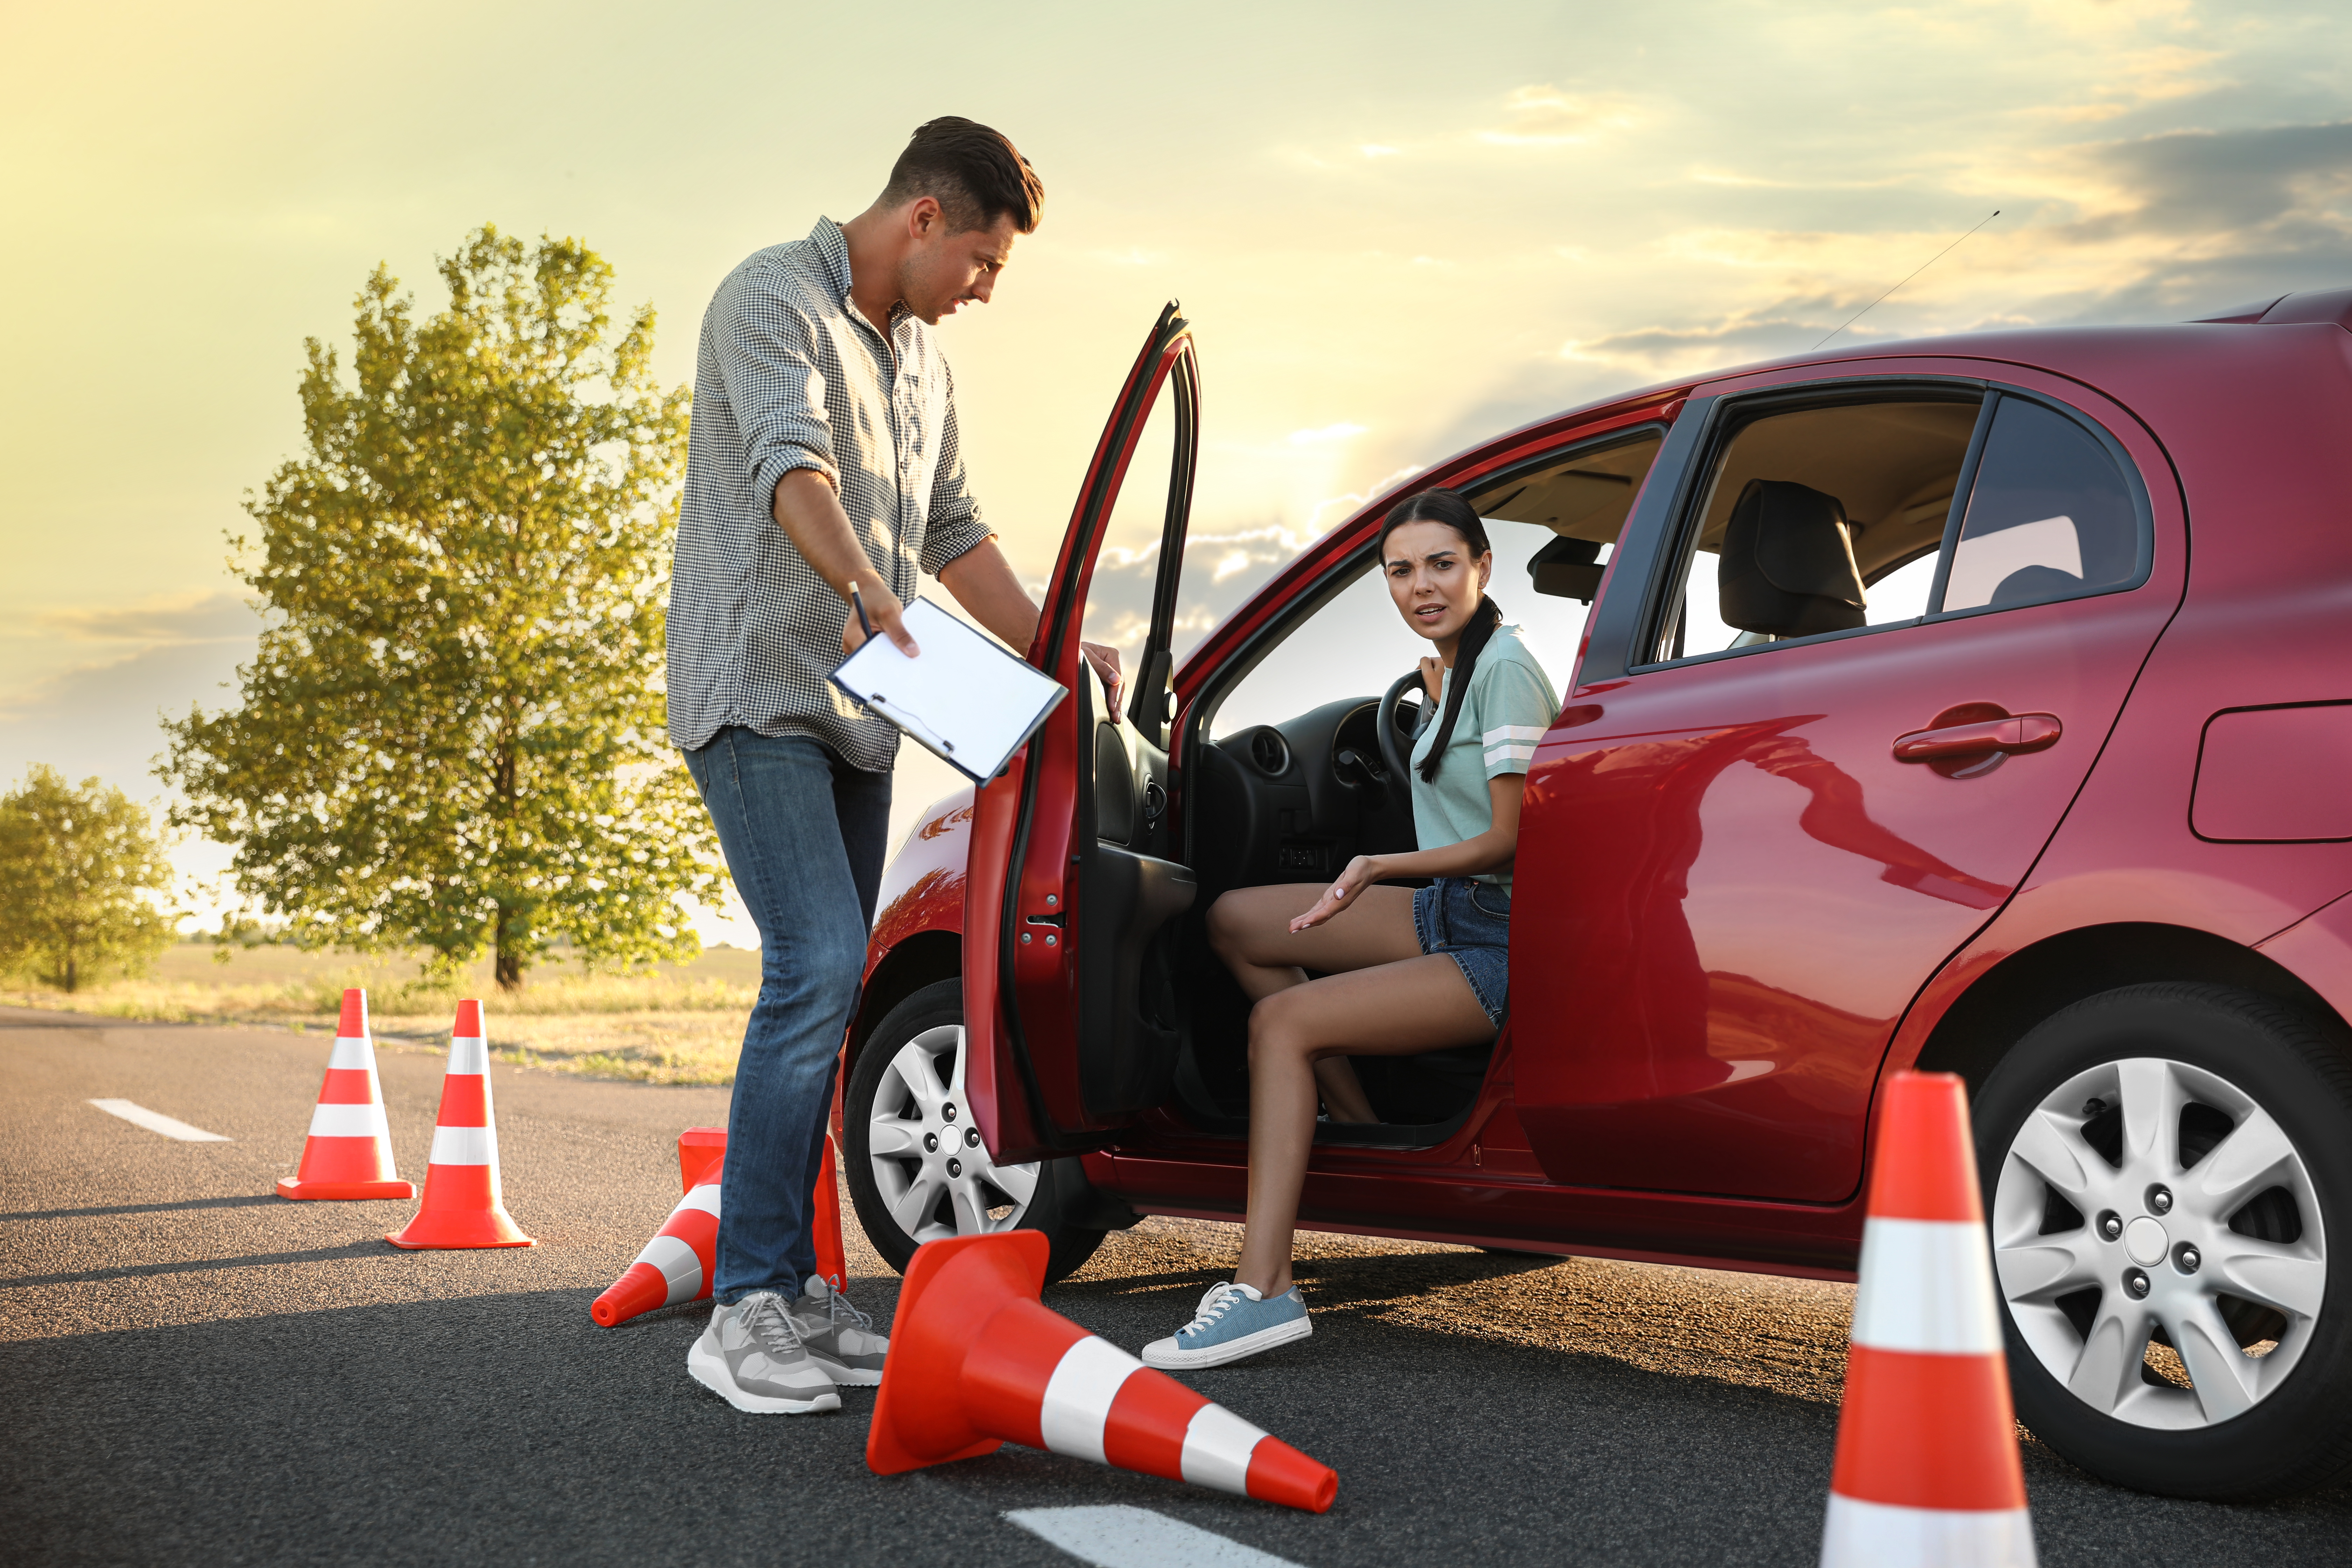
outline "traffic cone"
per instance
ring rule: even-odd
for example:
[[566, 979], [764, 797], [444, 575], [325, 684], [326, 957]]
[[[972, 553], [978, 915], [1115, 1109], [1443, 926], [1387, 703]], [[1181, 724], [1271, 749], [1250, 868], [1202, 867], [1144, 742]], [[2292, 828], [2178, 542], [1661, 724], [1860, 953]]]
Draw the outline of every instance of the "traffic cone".
[[[827, 1278], [835, 1292], [846, 1288], [845, 1262], [833, 1139], [827, 1132], [812, 1200], [810, 1223], [817, 1275]], [[689, 1191], [706, 1181], [715, 1183], [720, 1180], [728, 1136], [725, 1128], [704, 1127], [686, 1129], [677, 1142], [682, 1191]]]
[[722, 1193], [715, 1163], [707, 1173], [713, 1179], [691, 1187], [657, 1233], [622, 1276], [592, 1303], [592, 1317], [601, 1326], [613, 1327], [665, 1306], [711, 1298], [716, 1237]]
[[384, 1239], [405, 1250], [530, 1247], [536, 1240], [521, 1232], [504, 1208], [481, 1005], [478, 1000], [462, 1000], [458, 1005], [420, 1210], [406, 1227]]
[[1336, 1495], [1336, 1473], [1041, 1305], [1039, 1299], [1050, 1250], [1042, 1232], [1018, 1230], [932, 1242], [919, 1247], [905, 1276], [866, 1447], [868, 1468], [888, 1475], [988, 1453], [1006, 1441], [1317, 1512], [1328, 1511]]
[[1822, 1555], [1822, 1568], [2032, 1568], [2036, 1557], [2016, 1435], [1962, 1079], [1952, 1074], [1901, 1072], [1889, 1080], [1878, 1127], [1844, 1392]]
[[353, 988], [343, 991], [338, 1031], [296, 1176], [277, 1181], [278, 1195], [296, 1200], [407, 1199], [415, 1196], [415, 1184], [397, 1178], [369, 1028], [365, 991]]

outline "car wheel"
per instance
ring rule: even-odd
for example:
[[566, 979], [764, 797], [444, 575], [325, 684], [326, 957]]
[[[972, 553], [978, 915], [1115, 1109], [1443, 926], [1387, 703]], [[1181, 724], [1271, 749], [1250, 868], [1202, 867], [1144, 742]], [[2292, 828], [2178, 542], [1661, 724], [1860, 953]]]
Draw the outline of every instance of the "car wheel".
[[1087, 1224], [1099, 1205], [1076, 1157], [1001, 1166], [991, 1158], [964, 1101], [966, 1047], [961, 981], [944, 981], [917, 991], [887, 1014], [860, 1051], [844, 1099], [844, 1163], [854, 1205], [868, 1239], [889, 1265], [903, 1273], [920, 1243], [950, 1237], [1026, 1228], [1045, 1232], [1051, 1244], [1047, 1279], [1055, 1282], [1080, 1268], [1101, 1243], [1106, 1229]]
[[2352, 1468], [2352, 1310], [2335, 1263], [2352, 1244], [2352, 1060], [2306, 1016], [2268, 997], [2212, 984], [2165, 984], [2127, 987], [2083, 1000], [2038, 1025], [1989, 1075], [1976, 1100], [1977, 1138], [2019, 1418], [2054, 1450], [2097, 1476], [2144, 1491], [2215, 1500], [2244, 1500], [2309, 1489]]

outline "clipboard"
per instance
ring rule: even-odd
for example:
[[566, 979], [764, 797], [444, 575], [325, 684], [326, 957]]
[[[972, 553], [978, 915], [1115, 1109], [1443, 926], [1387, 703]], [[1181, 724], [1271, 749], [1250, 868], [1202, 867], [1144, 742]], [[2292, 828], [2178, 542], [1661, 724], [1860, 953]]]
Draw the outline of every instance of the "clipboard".
[[904, 625], [923, 652], [910, 660], [886, 636], [873, 635], [830, 674], [833, 683], [978, 784], [1002, 773], [1013, 753], [1030, 739], [1067, 693], [1063, 686], [973, 627], [923, 597], [905, 606]]

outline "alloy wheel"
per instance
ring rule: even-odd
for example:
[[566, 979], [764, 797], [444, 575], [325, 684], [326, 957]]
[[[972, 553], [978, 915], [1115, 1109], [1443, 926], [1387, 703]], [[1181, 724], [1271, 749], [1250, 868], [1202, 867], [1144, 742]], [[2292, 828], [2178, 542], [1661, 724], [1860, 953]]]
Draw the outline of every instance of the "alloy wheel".
[[921, 1032], [899, 1049], [883, 1072], [869, 1118], [867, 1151], [876, 1186], [895, 1224], [917, 1243], [1015, 1229], [1026, 1215], [1038, 1184], [1038, 1163], [997, 1165], [970, 1116], [965, 1096], [966, 1031], [961, 1025], [941, 1025]]
[[1995, 1188], [1990, 1226], [1998, 1279], [2020, 1336], [2054, 1380], [2093, 1408], [2137, 1426], [2173, 1430], [2202, 1429], [2246, 1412], [2281, 1386], [2310, 1342], [2325, 1293], [2328, 1268], [2320, 1207], [2304, 1158], [2273, 1118], [2252, 1096], [2218, 1074], [2176, 1060], [2139, 1057], [2103, 1063], [2064, 1081], [2024, 1119], [2003, 1158]]

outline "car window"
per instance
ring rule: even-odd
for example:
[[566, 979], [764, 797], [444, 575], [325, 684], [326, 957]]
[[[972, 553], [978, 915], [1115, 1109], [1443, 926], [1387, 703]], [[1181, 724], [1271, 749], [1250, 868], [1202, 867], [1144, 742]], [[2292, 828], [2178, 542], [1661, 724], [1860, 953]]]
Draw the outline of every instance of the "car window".
[[[1484, 519], [1495, 560], [1488, 590], [1508, 623], [1517, 626], [1557, 687], [1565, 689], [1582, 637], [1591, 597], [1663, 437], [1655, 426], [1644, 427], [1585, 443], [1465, 489]], [[1326, 702], [1350, 696], [1378, 697], [1394, 679], [1412, 669], [1428, 646], [1404, 625], [1368, 553], [1346, 568], [1344, 586], [1327, 592], [1312, 613], [1293, 616], [1241, 680], [1217, 697], [1207, 724], [1212, 739], [1229, 736], [1261, 724], [1277, 724]]]
[[2129, 582], [2138, 574], [2140, 530], [2131, 491], [2112, 456], [2087, 430], [2054, 409], [2020, 398], [2003, 397], [1996, 407], [1948, 577], [1942, 609], [2006, 607], [2074, 597]]
[[[1683, 533], [1671, 586], [1653, 622], [1644, 663], [1666, 662], [1816, 636], [1910, 624], [1930, 615], [2037, 604], [2102, 591], [2134, 580], [2140, 569], [2144, 531], [2132, 489], [2100, 439], [2057, 409], [2012, 395], [1940, 394], [1733, 412]], [[1966, 500], [1955, 530], [1956, 494]]]

